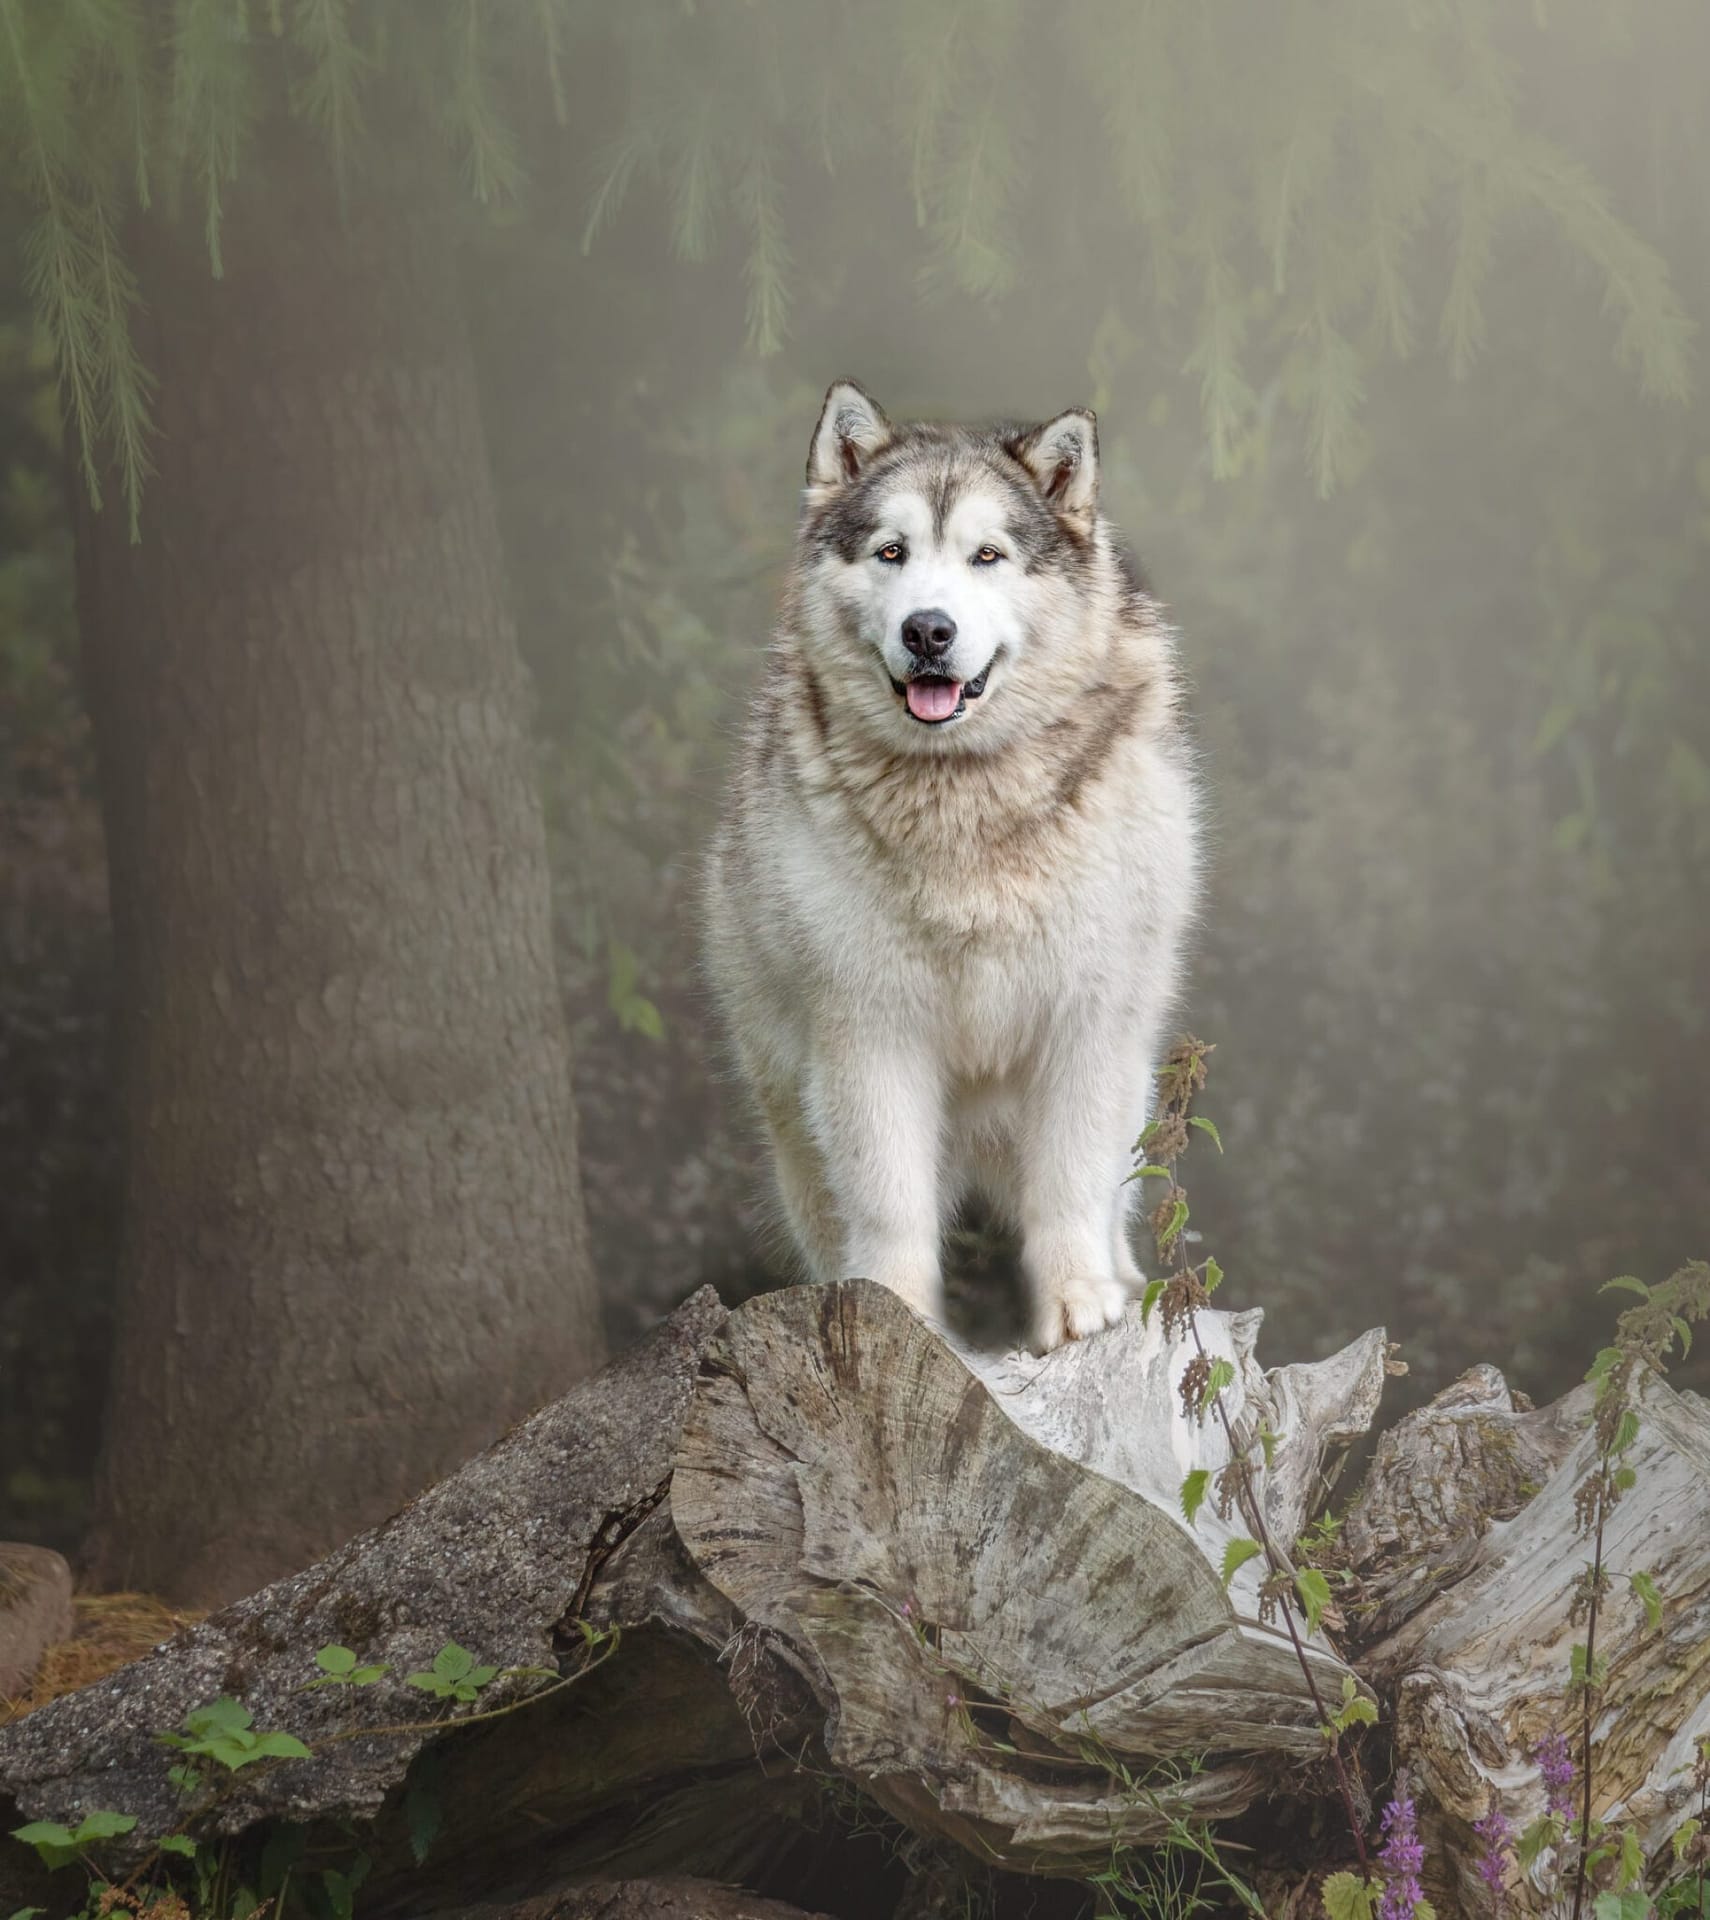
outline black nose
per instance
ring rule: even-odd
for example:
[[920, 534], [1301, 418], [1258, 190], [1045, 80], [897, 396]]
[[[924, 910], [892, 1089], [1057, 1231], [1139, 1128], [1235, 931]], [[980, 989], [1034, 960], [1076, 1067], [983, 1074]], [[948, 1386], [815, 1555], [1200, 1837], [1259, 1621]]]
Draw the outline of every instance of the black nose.
[[902, 640], [907, 651], [917, 659], [926, 660], [939, 658], [949, 649], [957, 630], [954, 620], [941, 609], [922, 609], [911, 613], [902, 623]]

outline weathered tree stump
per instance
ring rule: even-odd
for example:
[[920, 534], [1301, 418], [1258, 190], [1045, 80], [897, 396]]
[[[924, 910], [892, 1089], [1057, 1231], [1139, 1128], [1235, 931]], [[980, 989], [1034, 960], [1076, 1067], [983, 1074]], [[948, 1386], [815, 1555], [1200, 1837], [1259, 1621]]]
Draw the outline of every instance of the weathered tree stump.
[[[824, 1906], [824, 1852], [843, 1843], [825, 1808], [857, 1795], [883, 1809], [935, 1857], [1033, 1875], [1076, 1875], [1157, 1838], [1176, 1815], [1235, 1816], [1261, 1802], [1328, 1794], [1313, 1689], [1282, 1632], [1260, 1619], [1257, 1562], [1223, 1587], [1223, 1547], [1247, 1526], [1208, 1501], [1190, 1529], [1177, 1503], [1184, 1475], [1226, 1463], [1221, 1426], [1184, 1415], [1177, 1385], [1188, 1351], [1140, 1318], [1044, 1359], [963, 1354], [879, 1287], [856, 1282], [769, 1294], [728, 1315], [703, 1291], [644, 1343], [391, 1519], [321, 1563], [223, 1611], [127, 1670], [0, 1731], [0, 1785], [25, 1817], [74, 1820], [96, 1806], [139, 1815], [129, 1854], [186, 1818], [155, 1734], [221, 1694], [305, 1741], [312, 1756], [239, 1772], [193, 1827], [207, 1837], [291, 1821], [324, 1848], [354, 1819], [371, 1860], [365, 1915], [604, 1912], [566, 1890], [685, 1875]], [[1519, 1408], [1493, 1369], [1480, 1369], [1385, 1437], [1346, 1528], [1341, 1645], [1314, 1636], [1307, 1658], [1319, 1695], [1336, 1700], [1354, 1669], [1384, 1707], [1376, 1735], [1415, 1776], [1446, 1913], [1483, 1914], [1466, 1838], [1494, 1792], [1521, 1818], [1537, 1793], [1529, 1743], [1560, 1716], [1568, 1582], [1586, 1554], [1571, 1515], [1588, 1409], [1578, 1396], [1542, 1413]], [[1710, 1425], [1701, 1402], [1654, 1387], [1610, 1563], [1653, 1570], [1669, 1599], [1661, 1633], [1638, 1635], [1624, 1598], [1610, 1612], [1625, 1709], [1609, 1734], [1605, 1787], [1664, 1843], [1683, 1791], [1671, 1770], [1706, 1723]], [[1263, 1372], [1253, 1352], [1260, 1316], [1201, 1313], [1201, 1335], [1236, 1368], [1227, 1396], [1238, 1435], [1264, 1424], [1282, 1439], [1257, 1486], [1272, 1537], [1292, 1544], [1375, 1413], [1386, 1357], [1381, 1331], [1318, 1364]], [[436, 1705], [401, 1682], [453, 1639], [504, 1674], [472, 1705]], [[1305, 1912], [1323, 1859], [1283, 1837], [1252, 1868]], [[329, 1642], [389, 1671], [375, 1686], [302, 1690]], [[20, 1849], [0, 1849], [0, 1912], [41, 1894]], [[567, 1687], [589, 1659], [583, 1631], [622, 1630], [619, 1650]], [[409, 1842], [425, 1794], [437, 1828], [424, 1866]]]
[[[1495, 1368], [1479, 1367], [1384, 1437], [1345, 1533], [1368, 1608], [1356, 1658], [1391, 1706], [1396, 1754], [1417, 1779], [1424, 1831], [1445, 1910], [1481, 1917], [1494, 1912], [1490, 1891], [1476, 1875], [1472, 1825], [1497, 1803], [1519, 1830], [1545, 1808], [1532, 1748], [1551, 1730], [1575, 1732], [1564, 1702], [1572, 1646], [1586, 1637], [1584, 1623], [1569, 1620], [1573, 1589], [1593, 1550], [1574, 1520], [1575, 1491], [1595, 1457], [1589, 1387], [1541, 1411], [1515, 1398]], [[1654, 1380], [1642, 1393], [1639, 1439], [1625, 1458], [1637, 1481], [1605, 1525], [1604, 1561], [1615, 1577], [1599, 1621], [1599, 1645], [1611, 1670], [1597, 1718], [1593, 1812], [1636, 1825], [1659, 1874], [1694, 1796], [1688, 1780], [1697, 1738], [1710, 1732], [1710, 1406]], [[1662, 1622], [1652, 1630], [1624, 1575], [1649, 1572], [1662, 1598]]]

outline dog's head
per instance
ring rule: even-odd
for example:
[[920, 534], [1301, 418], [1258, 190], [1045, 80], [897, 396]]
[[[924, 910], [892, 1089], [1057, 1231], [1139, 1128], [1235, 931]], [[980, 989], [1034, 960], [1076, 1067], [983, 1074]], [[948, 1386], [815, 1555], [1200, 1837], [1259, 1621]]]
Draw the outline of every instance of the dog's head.
[[851, 711], [892, 744], [927, 752], [960, 745], [990, 747], [1066, 712], [1097, 680], [1117, 570], [1098, 508], [1098, 443], [1093, 413], [1075, 408], [1039, 426], [986, 428], [892, 422], [858, 385], [841, 380], [827, 394], [810, 450], [802, 534], [799, 629], [830, 700]]

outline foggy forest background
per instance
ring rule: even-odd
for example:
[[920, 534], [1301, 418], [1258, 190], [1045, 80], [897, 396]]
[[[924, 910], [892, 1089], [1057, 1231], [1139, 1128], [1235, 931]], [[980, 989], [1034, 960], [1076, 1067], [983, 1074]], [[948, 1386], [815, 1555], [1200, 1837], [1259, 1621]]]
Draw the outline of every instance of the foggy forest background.
[[[769, 1281], [751, 1138], [721, 1069], [695, 961], [694, 871], [785, 568], [807, 439], [828, 381], [855, 376], [895, 415], [1043, 417], [1077, 403], [1099, 411], [1106, 502], [1180, 626], [1211, 809], [1212, 883], [1182, 1021], [1218, 1047], [1211, 1100], [1228, 1153], [1194, 1195], [1236, 1305], [1263, 1304], [1271, 1360], [1324, 1353], [1381, 1318], [1411, 1360], [1414, 1396], [1487, 1359], [1542, 1400], [1578, 1378], [1607, 1314], [1594, 1287], [1618, 1271], [1659, 1277], [1703, 1245], [1710, 1212], [1710, 411], [1700, 334], [1710, 297], [1710, 15], [1697, 1], [1325, 0], [1038, 1], [641, 0], [625, 7], [435, 5], [348, 9], [361, 59], [335, 70], [289, 8], [280, 42], [298, 75], [344, 76], [292, 96], [319, 134], [450, 155], [439, 192], [459, 271], [548, 818], [557, 972], [570, 1023], [583, 1192], [608, 1339], [620, 1347], [703, 1281], [733, 1301]], [[0, 1434], [0, 1534], [73, 1545], [85, 1521], [108, 1389], [122, 1186], [110, 1019], [114, 982], [96, 769], [80, 686], [72, 504], [84, 482], [32, 262], [59, 130], [30, 119], [49, 94], [0, 58]], [[165, 82], [152, 210], [201, 239], [219, 87], [185, 104]], [[230, 46], [274, 31], [261, 3], [169, 8], [175, 31], [212, 25], [215, 82]], [[130, 511], [123, 409], [97, 431], [109, 527]], [[436, 116], [384, 104], [411, 34], [444, 24], [412, 84]], [[259, 111], [228, 184], [230, 224], [268, 159]], [[49, 42], [43, 8], [0, 0], [17, 46]], [[156, 538], [142, 476], [137, 531]], [[360, 143], [346, 191], [367, 191]]]

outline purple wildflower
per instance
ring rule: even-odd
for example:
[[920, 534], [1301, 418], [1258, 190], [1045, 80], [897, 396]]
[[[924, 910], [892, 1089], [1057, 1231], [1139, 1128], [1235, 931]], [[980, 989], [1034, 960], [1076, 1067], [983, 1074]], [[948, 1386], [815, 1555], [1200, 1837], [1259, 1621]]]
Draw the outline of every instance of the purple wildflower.
[[1558, 1731], [1548, 1734], [1538, 1741], [1532, 1750], [1532, 1757], [1539, 1770], [1546, 1791], [1549, 1812], [1566, 1820], [1572, 1817], [1573, 1811], [1571, 1795], [1575, 1779], [1575, 1768], [1565, 1735]]
[[1514, 1837], [1512, 1825], [1494, 1799], [1487, 1814], [1474, 1825], [1473, 1831], [1482, 1846], [1476, 1871], [1495, 1897], [1499, 1912], [1504, 1898], [1506, 1880]]
[[1391, 1800], [1382, 1814], [1383, 1845], [1378, 1858], [1385, 1878], [1385, 1892], [1379, 1911], [1380, 1920], [1412, 1920], [1425, 1894], [1418, 1875], [1424, 1863], [1424, 1849], [1417, 1832], [1415, 1803], [1404, 1791]]

